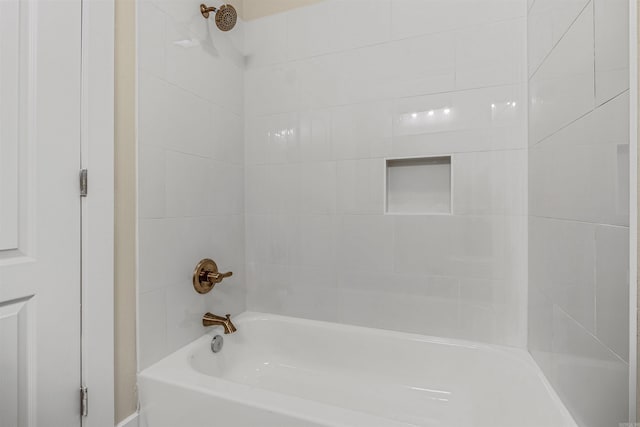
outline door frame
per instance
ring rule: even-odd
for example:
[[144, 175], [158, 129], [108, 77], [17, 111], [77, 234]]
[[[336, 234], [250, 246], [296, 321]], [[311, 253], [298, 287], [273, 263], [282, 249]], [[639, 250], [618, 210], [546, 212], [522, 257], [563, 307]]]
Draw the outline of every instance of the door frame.
[[115, 35], [114, 0], [82, 0], [82, 70], [81, 167], [88, 169], [88, 196], [82, 199], [82, 261], [81, 265], [82, 291], [82, 385], [88, 388], [89, 404], [88, 415], [81, 420], [84, 427], [115, 426], [114, 401], [114, 84], [114, 39]]
[[629, 0], [629, 51], [630, 123], [630, 139], [629, 143], [630, 163], [630, 211], [629, 224], [630, 228], [629, 251], [629, 346], [629, 423], [636, 423], [637, 419], [638, 362], [638, 254], [638, 112], [638, 92], [639, 88], [638, 79], [638, 0]]

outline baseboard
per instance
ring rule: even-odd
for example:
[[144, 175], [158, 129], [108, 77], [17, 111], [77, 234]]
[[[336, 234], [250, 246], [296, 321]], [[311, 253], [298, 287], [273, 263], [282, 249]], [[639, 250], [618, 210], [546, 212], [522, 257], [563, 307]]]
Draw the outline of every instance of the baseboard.
[[137, 427], [139, 426], [138, 419], [138, 413], [136, 412], [129, 416], [119, 423], [118, 423], [116, 427]]

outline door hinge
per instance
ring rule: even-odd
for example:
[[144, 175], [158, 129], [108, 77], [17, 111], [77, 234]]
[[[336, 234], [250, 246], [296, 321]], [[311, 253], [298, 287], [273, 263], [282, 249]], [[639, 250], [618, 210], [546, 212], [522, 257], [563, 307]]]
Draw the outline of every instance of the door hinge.
[[88, 192], [88, 170], [86, 169], [81, 169], [80, 172], [79, 176], [80, 180], [80, 196], [82, 197], [86, 197]]
[[80, 391], [81, 403], [81, 416], [86, 417], [88, 414], [88, 391], [87, 387], [81, 387]]

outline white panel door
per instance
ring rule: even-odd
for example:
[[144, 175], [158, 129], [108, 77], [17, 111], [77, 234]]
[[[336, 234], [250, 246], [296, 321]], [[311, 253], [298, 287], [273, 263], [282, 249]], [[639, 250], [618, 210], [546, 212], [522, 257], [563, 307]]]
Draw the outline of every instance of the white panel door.
[[80, 385], [80, 203], [78, 187], [78, 175], [80, 166], [81, 72], [81, 0], [0, 0], [0, 427], [75, 427], [81, 424], [79, 391]]

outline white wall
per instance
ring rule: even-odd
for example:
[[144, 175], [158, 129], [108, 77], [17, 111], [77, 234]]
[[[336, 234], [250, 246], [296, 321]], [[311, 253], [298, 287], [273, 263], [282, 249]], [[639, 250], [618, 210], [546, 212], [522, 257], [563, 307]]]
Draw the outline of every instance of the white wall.
[[629, 152], [628, 2], [624, 0], [531, 0], [528, 14], [529, 98], [530, 107], [529, 151], [529, 347], [532, 354], [580, 425], [590, 427], [617, 425], [627, 420], [629, 320], [628, 316]]
[[[246, 28], [247, 69], [245, 76], [246, 160], [246, 226], [248, 309], [427, 334], [463, 338], [524, 347], [526, 343], [527, 182], [525, 0], [330, 0], [249, 22]], [[384, 157], [453, 154], [453, 215], [384, 215]]]
[[[245, 307], [244, 252], [244, 173], [242, 25], [228, 35], [218, 31], [212, 20], [205, 20], [199, 13], [199, 2], [151, 0], [137, 2], [138, 68], [139, 267], [138, 271], [139, 369], [143, 369], [202, 334], [201, 317], [208, 310], [221, 314], [243, 312]], [[232, 270], [235, 274], [204, 297], [196, 293], [191, 283], [193, 269], [199, 259], [212, 257], [223, 271]]]

